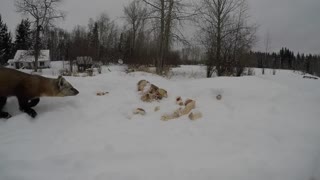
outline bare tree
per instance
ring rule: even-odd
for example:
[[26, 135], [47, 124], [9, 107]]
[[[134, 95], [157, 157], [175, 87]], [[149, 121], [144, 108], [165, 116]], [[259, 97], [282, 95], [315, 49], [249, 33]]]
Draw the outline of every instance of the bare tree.
[[84, 26], [79, 26], [79, 25], [75, 27], [74, 27], [73, 31], [70, 34], [70, 40], [69, 55], [69, 59], [75, 59], [79, 56], [90, 56], [90, 50], [89, 43], [90, 45], [88, 34], [89, 34]]
[[179, 30], [176, 26], [181, 25], [182, 21], [190, 18], [193, 14], [188, 12], [188, 5], [182, 0], [143, 0], [150, 8], [149, 13], [147, 17], [153, 20], [153, 28], [156, 33], [158, 44], [158, 56], [155, 61], [156, 70], [157, 74], [162, 74], [169, 54], [170, 46], [173, 40], [184, 40], [183, 34]]
[[147, 9], [141, 5], [140, 1], [138, 0], [133, 0], [129, 5], [124, 7], [123, 12], [124, 10], [125, 19], [130, 26], [131, 41], [130, 44], [130, 56], [133, 58], [136, 45], [136, 41], [138, 33], [144, 28], [147, 18]]
[[54, 20], [65, 17], [63, 13], [57, 9], [57, 7], [61, 2], [63, 0], [15, 0], [15, 6], [18, 12], [28, 16], [31, 16], [34, 20], [33, 24], [34, 24], [35, 37], [34, 52], [35, 62], [34, 67], [34, 71], [37, 72], [38, 66], [38, 60], [40, 52], [40, 48], [41, 40], [40, 35], [44, 30], [50, 26], [53, 26]]
[[269, 53], [268, 55], [270, 48], [270, 40], [271, 42], [270, 38], [270, 34], [268, 31], [265, 36], [264, 42], [265, 48], [265, 57], [263, 61], [262, 62], [262, 73], [264, 76], [265, 72], [265, 68], [267, 61], [268, 63], [268, 59]]
[[180, 53], [181, 59], [181, 63], [186, 64], [200, 64], [202, 59], [202, 53], [201, 48], [195, 45], [188, 45], [183, 48]]
[[119, 29], [115, 22], [115, 21], [110, 19], [107, 13], [103, 12], [95, 19], [97, 20], [90, 19], [88, 27], [89, 27], [89, 34], [90, 36], [94, 35], [96, 37], [94, 41], [96, 41], [95, 45], [92, 50], [96, 56], [95, 60], [105, 63], [110, 62], [116, 60], [118, 58], [116, 54], [119, 38]]
[[232, 74], [240, 77], [246, 67], [244, 66], [249, 64], [247, 57], [247, 55], [250, 49], [251, 49], [251, 45], [254, 43], [255, 39], [256, 26], [254, 25], [248, 25], [248, 21], [249, 17], [248, 13], [248, 6], [246, 2], [244, 1], [239, 1], [239, 6], [234, 15], [232, 23], [233, 22], [234, 24], [232, 28], [231, 26], [231, 32], [229, 36], [231, 37], [231, 41], [227, 40], [229, 41], [225, 42], [230, 44], [230, 46], [228, 46], [233, 48], [231, 62], [231, 67], [229, 68], [231, 72], [236, 71]]
[[[270, 32], [268, 31], [265, 36], [264, 42], [265, 46], [265, 62], [262, 63], [262, 74], [265, 74], [265, 68], [266, 64], [269, 64], [270, 58], [269, 60], [270, 54], [269, 54], [271, 43], [271, 39]], [[275, 75], [276, 73], [276, 57], [271, 57], [273, 58], [272, 61], [272, 74]]]
[[245, 0], [202, 0], [198, 9], [199, 12], [196, 21], [199, 28], [200, 41], [206, 49], [207, 53], [207, 77], [212, 77], [213, 73], [216, 72], [218, 76], [225, 75], [232, 75], [234, 70], [233, 67], [240, 63], [239, 59], [241, 58], [239, 55], [250, 48], [254, 39], [255, 27], [248, 24], [247, 6]]

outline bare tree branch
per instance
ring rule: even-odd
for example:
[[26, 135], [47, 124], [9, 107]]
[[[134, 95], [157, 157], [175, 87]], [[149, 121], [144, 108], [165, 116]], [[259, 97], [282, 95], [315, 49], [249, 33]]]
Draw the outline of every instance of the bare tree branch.
[[17, 12], [21, 13], [27, 16], [31, 16], [34, 19], [33, 24], [34, 24], [35, 38], [34, 50], [35, 58], [34, 70], [37, 71], [38, 65], [38, 60], [40, 49], [40, 41], [41, 41], [40, 37], [40, 33], [45, 29], [49, 27], [49, 26], [53, 26], [53, 22], [55, 19], [59, 19], [65, 17], [64, 13], [58, 10], [57, 9], [57, 5], [63, 0], [15, 0], [15, 5]]
[[[215, 69], [218, 76], [232, 74], [234, 70], [241, 66], [240, 60], [242, 55], [249, 50], [250, 46], [253, 42], [254, 38], [255, 29], [254, 25], [248, 25], [247, 21], [248, 17], [247, 12], [248, 8], [245, 0], [201, 0], [201, 4], [199, 5], [197, 17], [195, 21], [199, 28], [201, 42], [206, 47], [208, 56], [207, 63], [208, 66], [207, 77], [211, 77]], [[216, 66], [214, 68], [210, 66]]]

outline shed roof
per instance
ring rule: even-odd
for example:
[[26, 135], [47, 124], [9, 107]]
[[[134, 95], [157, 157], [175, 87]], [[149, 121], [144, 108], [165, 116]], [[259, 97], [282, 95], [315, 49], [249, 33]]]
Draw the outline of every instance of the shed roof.
[[[14, 57], [13, 61], [18, 62], [16, 61], [33, 62], [35, 60], [34, 57], [34, 51], [32, 50], [17, 50], [17, 51]], [[40, 54], [38, 60], [39, 61], [50, 61], [50, 50], [40, 50]]]

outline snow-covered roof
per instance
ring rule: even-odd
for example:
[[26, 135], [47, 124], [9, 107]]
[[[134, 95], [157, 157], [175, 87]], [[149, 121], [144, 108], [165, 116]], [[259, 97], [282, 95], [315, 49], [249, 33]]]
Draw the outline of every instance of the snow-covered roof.
[[16, 61], [14, 59], [10, 59], [6, 62], [8, 63], [12, 63]]
[[[28, 62], [33, 62], [34, 60], [34, 56], [33, 52], [35, 51], [31, 50], [17, 50], [17, 51], [14, 57], [14, 62], [20, 61], [21, 63], [21, 61]], [[38, 61], [50, 61], [50, 50], [41, 50], [40, 53]]]

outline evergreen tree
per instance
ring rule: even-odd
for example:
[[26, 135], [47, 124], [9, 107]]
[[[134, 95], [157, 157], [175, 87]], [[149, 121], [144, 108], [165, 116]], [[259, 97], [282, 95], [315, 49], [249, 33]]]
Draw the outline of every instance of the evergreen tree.
[[283, 47], [282, 50], [281, 48], [279, 55], [280, 53], [280, 68], [283, 69], [284, 67], [284, 57], [285, 51]]
[[0, 64], [3, 64], [4, 48], [3, 47], [4, 44], [3, 41], [4, 43], [3, 38], [4, 36], [2, 30], [3, 32], [4, 25], [2, 21], [1, 14], [0, 17]]
[[312, 55], [310, 54], [311, 55], [307, 55], [305, 61], [305, 72], [311, 74], [312, 74], [311, 69], [311, 65]]
[[8, 31], [7, 25], [2, 22], [2, 19], [0, 14], [0, 64], [5, 64], [12, 56], [12, 42], [11, 33], [9, 32]]
[[24, 20], [22, 20], [20, 24], [17, 26], [16, 31], [16, 36], [14, 44], [15, 44], [15, 50], [28, 50], [30, 49], [32, 45], [32, 41], [31, 36], [32, 34], [30, 28], [30, 23], [28, 19]]
[[90, 46], [91, 52], [93, 59], [93, 60], [98, 61], [99, 61], [100, 57], [100, 46], [99, 37], [98, 24], [99, 23], [95, 22], [92, 29], [90, 33]]
[[302, 59], [300, 54], [298, 51], [296, 58], [296, 65], [297, 63], [296, 67], [297, 65], [297, 70], [302, 70], [303, 69], [302, 66]]

